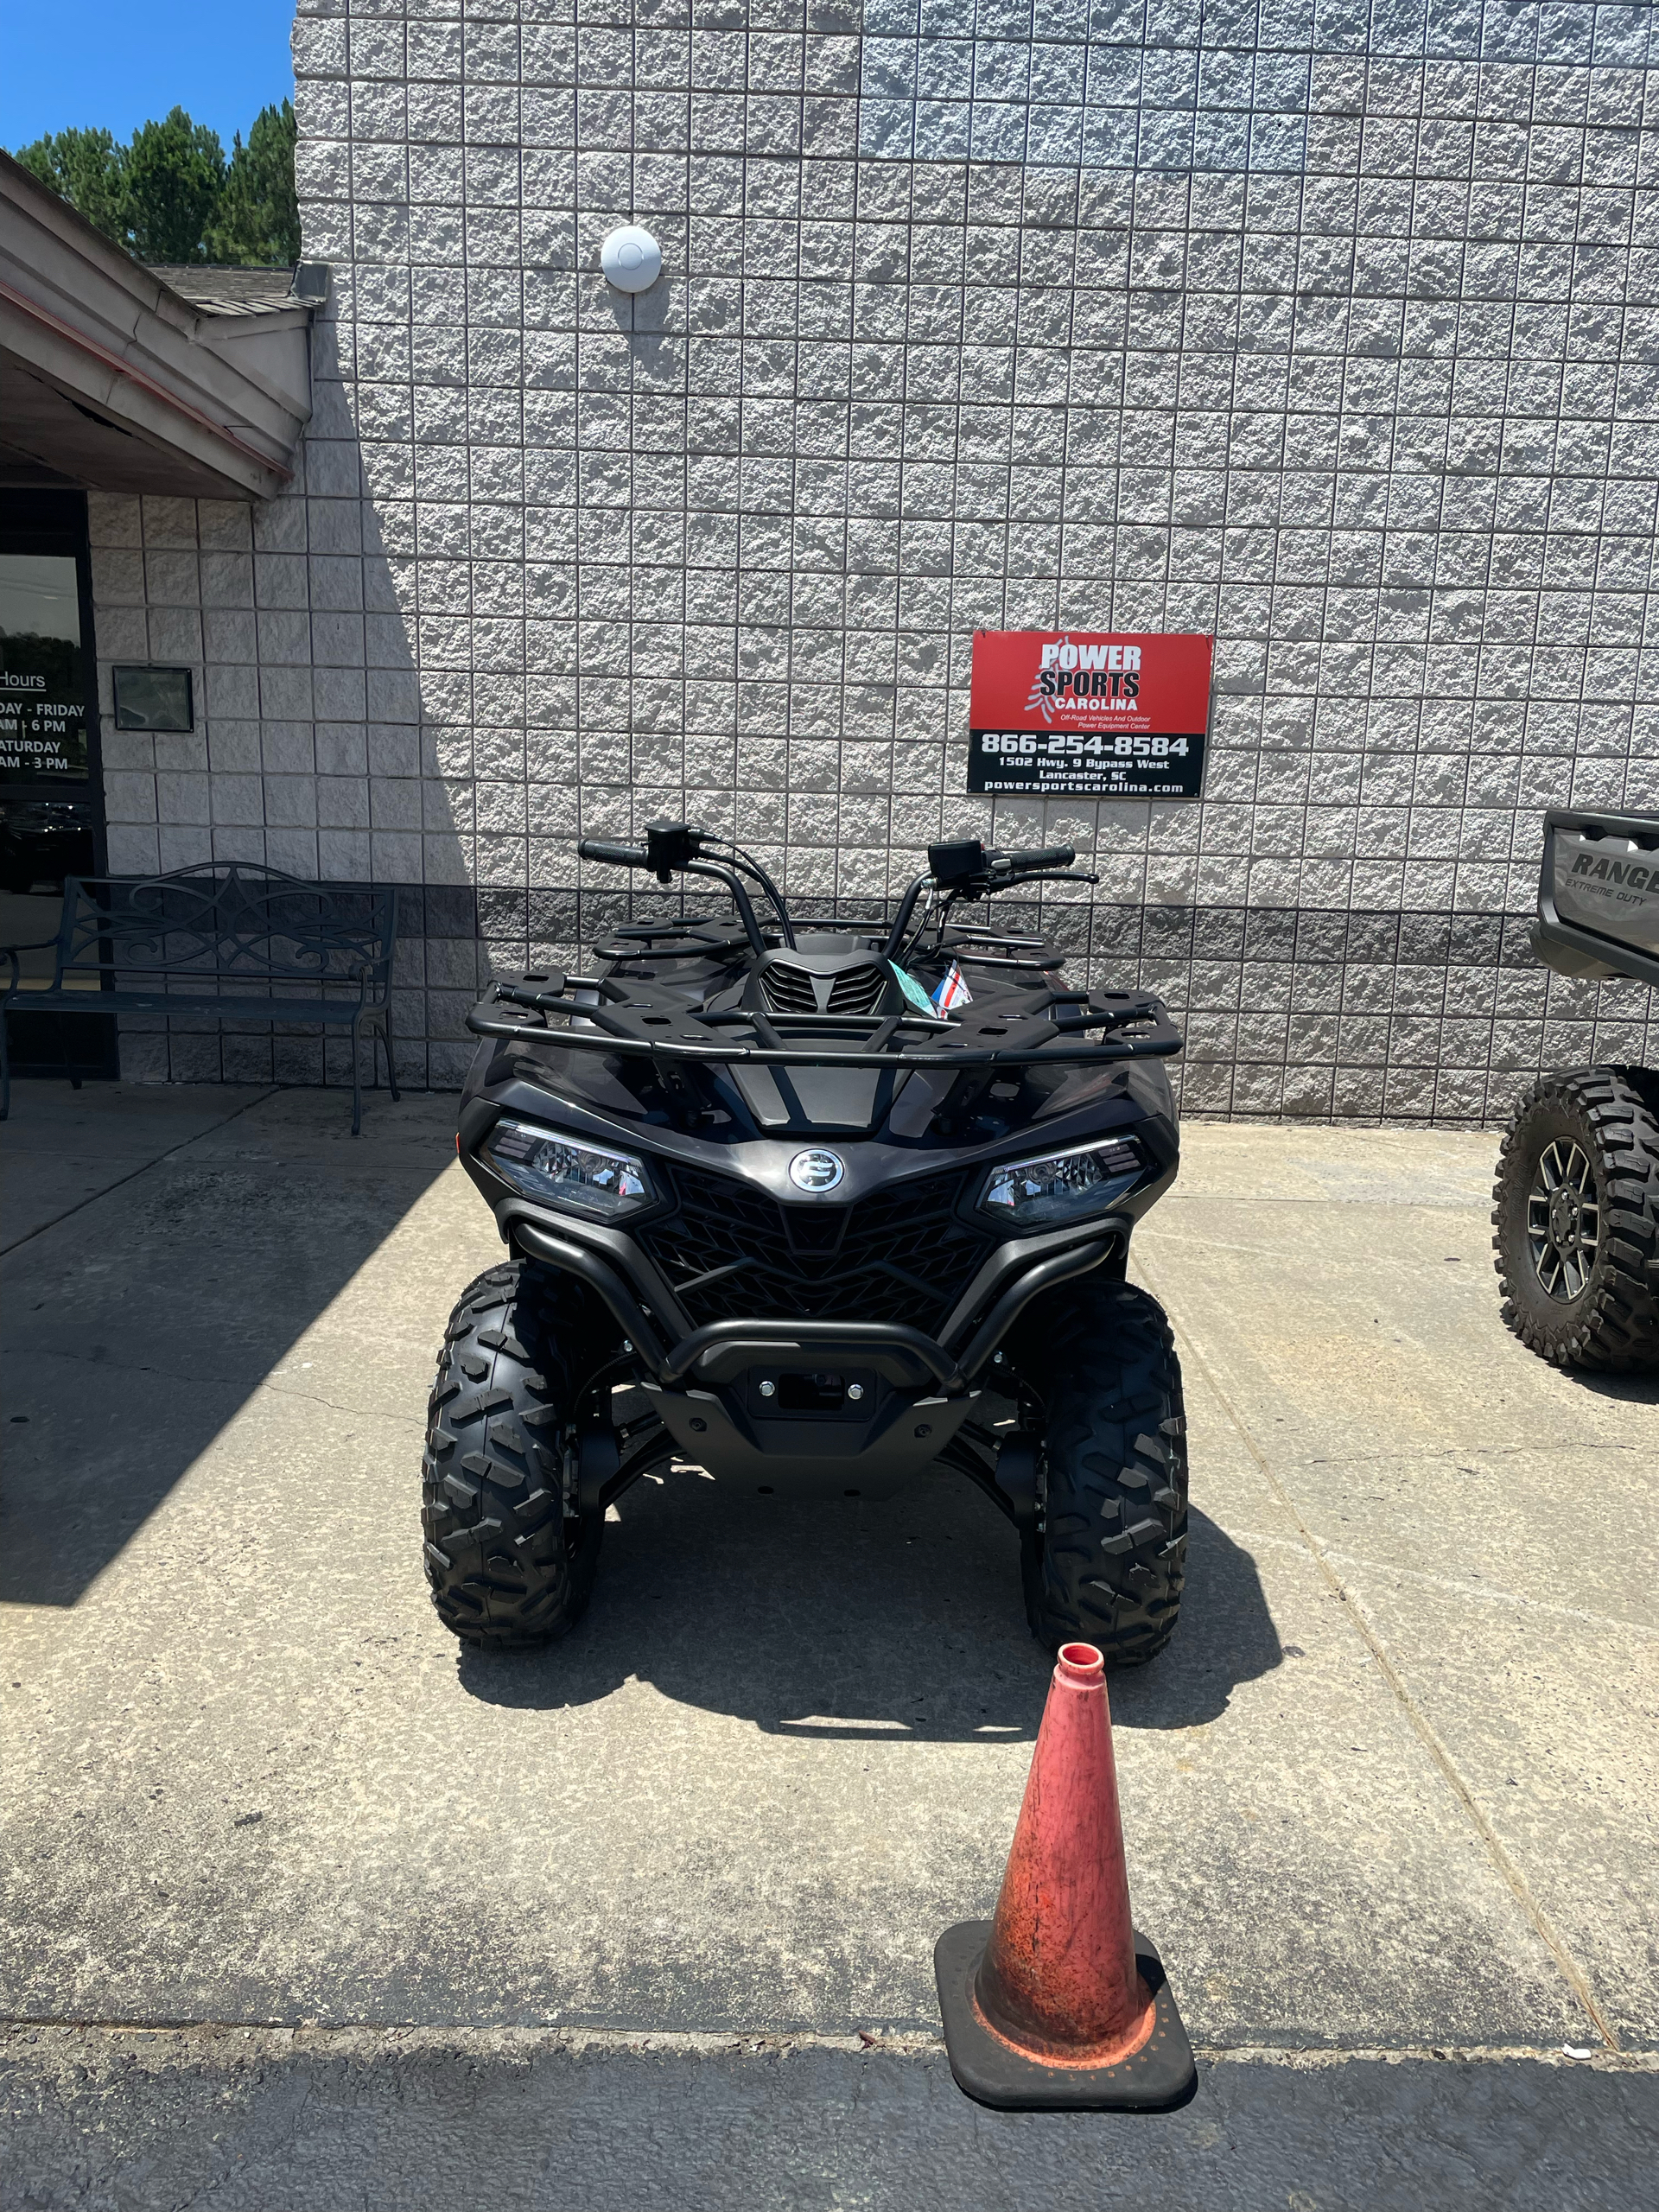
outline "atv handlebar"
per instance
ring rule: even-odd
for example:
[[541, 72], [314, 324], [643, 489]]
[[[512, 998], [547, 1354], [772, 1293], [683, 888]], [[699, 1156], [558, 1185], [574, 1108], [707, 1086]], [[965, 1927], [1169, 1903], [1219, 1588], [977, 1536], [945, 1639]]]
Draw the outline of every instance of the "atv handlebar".
[[620, 866], [647, 868], [650, 862], [645, 848], [583, 839], [578, 842], [577, 853], [582, 859]]
[[928, 868], [907, 887], [883, 948], [885, 958], [899, 959], [918, 900], [925, 893], [943, 898], [944, 912], [960, 899], [975, 900], [1023, 880], [1050, 880], [1096, 881], [1095, 876], [1067, 877], [1057, 872], [1069, 868], [1076, 857], [1075, 849], [1066, 846], [1025, 850], [987, 850], [977, 839], [938, 842], [928, 847]]
[[1073, 865], [1077, 856], [1075, 849], [1068, 845], [1030, 850], [995, 850], [986, 853], [985, 859], [994, 868], [1023, 872], [1033, 869], [1068, 868]]
[[[792, 948], [796, 939], [785, 903], [769, 876], [749, 856], [686, 824], [662, 820], [646, 823], [643, 846], [579, 839], [576, 850], [582, 860], [648, 872], [666, 889], [675, 874], [707, 876], [724, 884], [730, 891], [753, 951], [760, 956], [768, 949], [738, 872], [760, 882], [777, 911], [783, 942]], [[974, 899], [1022, 880], [1062, 880], [1077, 858], [1072, 846], [988, 851], [978, 840], [963, 840], [929, 846], [929, 869], [909, 887], [883, 947], [885, 958], [897, 959], [919, 895], [926, 889], [943, 895], [947, 907], [960, 897]], [[711, 842], [721, 858], [704, 855]], [[1087, 875], [1069, 880], [1093, 882], [1098, 879]]]
[[[701, 833], [684, 830], [681, 825], [650, 824], [651, 839], [647, 845], [622, 844], [583, 838], [577, 842], [577, 853], [582, 859], [613, 865], [659, 870], [665, 866], [683, 869], [688, 862], [701, 856], [704, 839]], [[1069, 845], [1023, 850], [1002, 849], [982, 851], [983, 868], [998, 874], [1070, 868], [1076, 862], [1076, 849]]]
[[[651, 871], [664, 887], [669, 887], [675, 874], [708, 877], [723, 884], [731, 894], [751, 949], [759, 957], [768, 950], [747, 891], [732, 865], [702, 858], [704, 834], [681, 823], [658, 822], [646, 824], [647, 842], [642, 847], [582, 839], [576, 845], [582, 859]], [[784, 929], [792, 943], [785, 916]]]

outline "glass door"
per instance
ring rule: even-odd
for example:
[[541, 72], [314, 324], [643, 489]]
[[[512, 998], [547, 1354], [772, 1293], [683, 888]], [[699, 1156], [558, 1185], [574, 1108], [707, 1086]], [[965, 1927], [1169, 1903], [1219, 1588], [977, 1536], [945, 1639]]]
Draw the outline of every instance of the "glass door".
[[[96, 876], [103, 872], [104, 822], [84, 493], [0, 491], [0, 945], [31, 945], [56, 938], [66, 875]], [[116, 1071], [114, 1021], [94, 1013], [99, 990], [89, 982], [87, 1016], [12, 1012], [8, 1021], [13, 1071], [111, 1077]], [[54, 956], [49, 945], [20, 955], [22, 995], [50, 987]], [[0, 964], [0, 988], [10, 976], [10, 963]]]

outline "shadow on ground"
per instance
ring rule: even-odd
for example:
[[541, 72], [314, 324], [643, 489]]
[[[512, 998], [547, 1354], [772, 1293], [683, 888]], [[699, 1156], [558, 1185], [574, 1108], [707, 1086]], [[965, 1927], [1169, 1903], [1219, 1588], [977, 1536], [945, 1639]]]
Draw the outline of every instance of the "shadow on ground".
[[1578, 1368], [1561, 1370], [1573, 1381], [1592, 1395], [1623, 1403], [1659, 1405], [1659, 1370], [1609, 1374]]
[[[156, 1510], [188, 1469], [451, 1163], [454, 1100], [443, 1095], [372, 1103], [357, 1141], [336, 1093], [278, 1092], [169, 1150], [165, 1130], [145, 1171], [86, 1200], [8, 1255], [3, 1268], [8, 1373], [3, 1492], [0, 1494], [0, 1602], [71, 1606]], [[93, 1103], [118, 1122], [128, 1096], [111, 1085]]]
[[[678, 1471], [631, 1491], [609, 1528], [591, 1612], [566, 1642], [542, 1651], [492, 1654], [459, 1646], [459, 1680], [470, 1694], [495, 1706], [557, 1709], [595, 1703], [636, 1677], [678, 1703], [741, 1718], [777, 1736], [906, 1742], [1035, 1735], [1050, 1664], [1025, 1625], [1014, 1534], [992, 1505], [960, 1481], [940, 1475], [891, 1500], [809, 1504], [721, 1493], [708, 1478]], [[1205, 1515], [1194, 1510], [1184, 1615], [1173, 1641], [1151, 1664], [1113, 1675], [1114, 1718], [1123, 1726], [1179, 1729], [1219, 1717], [1237, 1686], [1274, 1669], [1283, 1656], [1253, 1560]]]

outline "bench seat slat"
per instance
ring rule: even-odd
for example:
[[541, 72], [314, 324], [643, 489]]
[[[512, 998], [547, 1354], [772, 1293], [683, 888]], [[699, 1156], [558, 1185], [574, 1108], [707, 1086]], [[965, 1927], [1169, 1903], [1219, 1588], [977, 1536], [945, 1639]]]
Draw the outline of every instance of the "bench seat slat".
[[89, 1014], [144, 1013], [183, 1017], [193, 1015], [241, 1020], [351, 1022], [360, 1010], [357, 998], [332, 1000], [264, 997], [233, 997], [215, 993], [101, 991], [79, 989], [58, 991], [24, 991], [10, 1002], [12, 1012], [60, 1011]]

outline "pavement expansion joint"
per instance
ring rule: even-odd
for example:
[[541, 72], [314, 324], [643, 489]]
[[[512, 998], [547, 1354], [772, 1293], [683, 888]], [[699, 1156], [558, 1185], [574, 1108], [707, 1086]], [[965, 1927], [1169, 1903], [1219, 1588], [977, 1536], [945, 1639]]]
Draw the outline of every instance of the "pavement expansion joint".
[[[1321, 1555], [1330, 1563], [1444, 1592], [1453, 1597], [1533, 1612], [1630, 1637], [1643, 1642], [1659, 1642], [1659, 1630], [1645, 1624], [1577, 1607], [1559, 1605], [1494, 1584], [1473, 1583], [1325, 1546]], [[1269, 1549], [1303, 1557], [1308, 1547], [1300, 1538], [1233, 1526], [1233, 1540], [1253, 1549]]]
[[346, 1415], [368, 1419], [378, 1425], [387, 1424], [409, 1429], [418, 1434], [424, 1434], [424, 1420], [372, 1405], [342, 1403], [266, 1376], [260, 1382], [257, 1389], [290, 1399], [311, 1403]]
[[156, 1167], [175, 1160], [208, 1136], [216, 1135], [245, 1113], [277, 1094], [282, 1086], [273, 1086], [257, 1097], [248, 1100], [219, 1120], [181, 1144], [133, 1167], [130, 1173], [99, 1188], [50, 1219], [35, 1226], [0, 1249], [1, 1259]]
[[[1189, 1353], [1273, 1494], [1298, 1531], [1308, 1554], [1332, 1593], [1338, 1599], [1407, 1718], [1480, 1836], [1491, 1859], [1551, 1955], [1580, 2007], [1609, 2051], [1620, 2050], [1618, 2036], [1596, 1999], [1586, 1977], [1534, 1895], [1522, 1872], [1505, 1847], [1440, 1738], [1393, 1662], [1357, 1593], [1349, 1588], [1300, 1511], [1221, 1380], [1220, 1363], [1209, 1355], [1186, 1324], [1171, 1319], [1173, 1332]], [[1154, 1271], [1145, 1269], [1149, 1287], [1158, 1294]]]
[[327, 1410], [423, 1433], [424, 1423], [421, 1418], [376, 1405], [343, 1403], [290, 1384], [271, 1374], [259, 1377], [251, 1389], [247, 1380], [217, 1375], [193, 1374], [143, 1363], [129, 1362], [106, 1357], [91, 1357], [85, 1354], [55, 1348], [47, 1357], [93, 1368], [102, 1372], [150, 1375], [196, 1389], [220, 1389], [236, 1394], [240, 1406], [264, 1392], [316, 1405]]
[[[0, 2022], [0, 2048], [83, 2045], [92, 2040], [170, 2060], [184, 2047], [198, 2059], [283, 2056], [401, 2057], [443, 2052], [482, 2057], [531, 2058], [538, 2055], [656, 2055], [664, 2057], [779, 2059], [824, 2051], [862, 2057], [943, 2058], [946, 2049], [942, 2035], [910, 2030], [864, 2029], [853, 2032], [649, 2030], [638, 2028], [383, 2024], [171, 2024], [21, 2019]], [[1580, 2057], [1562, 2045], [1290, 2046], [1197, 2044], [1193, 2056], [1206, 2067], [1264, 2065], [1303, 2072], [1376, 2064], [1542, 2065], [1659, 2077], [1659, 2051], [1598, 2050]]]

